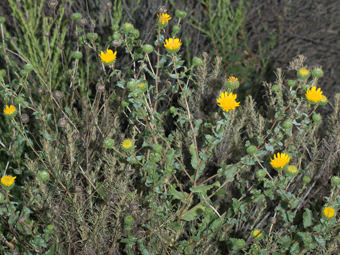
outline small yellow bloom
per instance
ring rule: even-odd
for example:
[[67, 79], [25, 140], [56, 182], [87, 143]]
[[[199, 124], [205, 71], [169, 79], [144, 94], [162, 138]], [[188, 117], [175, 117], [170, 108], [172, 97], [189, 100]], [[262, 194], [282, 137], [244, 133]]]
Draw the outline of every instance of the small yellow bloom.
[[331, 218], [335, 216], [335, 210], [333, 208], [328, 206], [329, 207], [325, 207], [323, 210], [323, 215], [328, 218]]
[[218, 105], [219, 106], [226, 112], [227, 112], [232, 109], [234, 110], [235, 108], [239, 106], [240, 102], [236, 102], [237, 95], [230, 92], [230, 94], [229, 94], [226, 92], [222, 92], [220, 96], [216, 101], [217, 101]]
[[263, 237], [263, 233], [258, 229], [256, 229], [252, 231], [252, 237], [258, 239]]
[[167, 38], [164, 44], [164, 47], [171, 53], [173, 53], [179, 50], [181, 45], [182, 45], [181, 40], [177, 38], [169, 38], [168, 40]]
[[275, 155], [274, 153], [274, 159], [271, 159], [271, 160], [270, 164], [275, 168], [282, 168], [287, 164], [289, 163], [290, 159], [291, 158], [287, 155], [283, 153], [278, 153]]
[[122, 147], [124, 150], [128, 150], [132, 149], [133, 145], [134, 145], [133, 141], [129, 139], [124, 139], [126, 140], [123, 140], [122, 145]]
[[230, 76], [228, 79], [229, 82], [237, 82], [238, 80], [239, 79], [233, 76]]
[[143, 83], [139, 83], [138, 86], [140, 88], [144, 88], [145, 86], [145, 84]]
[[310, 74], [310, 73], [307, 69], [303, 68], [302, 68], [298, 70], [297, 75], [300, 79], [304, 79], [304, 80], [309, 78]]
[[117, 51], [116, 50], [113, 54], [113, 51], [109, 49], [108, 48], [105, 54], [102, 50], [101, 53], [100, 55], [99, 55], [101, 59], [104, 63], [109, 64], [114, 62], [116, 58]]
[[168, 22], [171, 18], [171, 16], [169, 14], [165, 13], [163, 13], [159, 14], [161, 13], [158, 14], [159, 22], [163, 23], [161, 24], [164, 25], [165, 23], [169, 23]]
[[298, 170], [296, 166], [294, 165], [288, 165], [288, 167], [286, 169], [287, 174], [294, 176], [295, 175], [298, 173]]
[[10, 106], [6, 105], [3, 111], [4, 113], [4, 114], [8, 115], [12, 115], [16, 110], [15, 106], [11, 105]]
[[327, 101], [327, 98], [323, 95], [321, 94], [323, 93], [319, 87], [318, 89], [314, 86], [310, 89], [308, 89], [305, 95], [307, 99], [308, 100], [313, 102], [316, 103], [320, 101], [324, 101], [325, 99], [325, 97]]
[[16, 177], [8, 176], [4, 176], [1, 178], [1, 182], [4, 186], [9, 187], [13, 185], [14, 183], [14, 179], [15, 181]]

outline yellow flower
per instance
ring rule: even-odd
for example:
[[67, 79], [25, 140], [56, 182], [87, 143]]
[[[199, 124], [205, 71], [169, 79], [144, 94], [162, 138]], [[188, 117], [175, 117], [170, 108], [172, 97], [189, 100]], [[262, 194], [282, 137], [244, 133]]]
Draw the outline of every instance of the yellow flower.
[[134, 145], [133, 141], [129, 139], [125, 139], [124, 141], [123, 139], [122, 146], [123, 149], [128, 151], [128, 150], [132, 149], [133, 145]]
[[3, 114], [10, 115], [11, 115], [16, 112], [16, 109], [13, 105], [9, 105], [11, 106], [6, 105], [3, 111], [5, 113]]
[[236, 102], [237, 95], [232, 93], [232, 91], [229, 95], [227, 92], [222, 92], [219, 98], [216, 100], [218, 104], [223, 110], [227, 112], [232, 109], [234, 110], [235, 108], [239, 106], [240, 103], [238, 102]]
[[259, 239], [263, 237], [263, 233], [258, 229], [254, 229], [256, 230], [253, 230], [251, 235], [252, 235], [253, 238]]
[[335, 216], [335, 210], [331, 207], [327, 206], [329, 207], [324, 207], [323, 211], [323, 215], [328, 218], [331, 218]]
[[323, 93], [319, 87], [317, 90], [315, 86], [314, 86], [310, 89], [308, 89], [305, 95], [307, 99], [308, 100], [313, 102], [316, 103], [320, 101], [324, 101], [326, 97], [323, 95], [321, 94]]
[[290, 159], [291, 158], [287, 155], [283, 153], [278, 153], [275, 155], [274, 153], [274, 159], [271, 159], [271, 160], [270, 164], [275, 168], [282, 168], [287, 164], [289, 163]]
[[159, 14], [161, 13], [158, 14], [159, 22], [163, 23], [161, 24], [164, 25], [165, 23], [169, 23], [168, 22], [171, 18], [171, 17], [169, 14], [165, 13]]
[[230, 76], [228, 79], [229, 82], [237, 82], [238, 80], [239, 79], [233, 76]]
[[99, 55], [101, 59], [104, 63], [109, 64], [114, 62], [116, 58], [117, 51], [116, 50], [113, 54], [113, 51], [109, 49], [108, 48], [105, 54], [102, 50], [101, 53], [100, 55]]
[[176, 38], [169, 38], [168, 40], [167, 38], [164, 44], [164, 47], [171, 53], [177, 52], [179, 49], [181, 45], [182, 44], [180, 39]]
[[304, 79], [304, 80], [309, 78], [310, 74], [310, 73], [307, 69], [303, 68], [302, 68], [298, 70], [297, 75], [300, 79]]
[[1, 182], [4, 186], [9, 187], [13, 185], [14, 183], [14, 179], [15, 181], [16, 177], [8, 176], [4, 176], [1, 178]]

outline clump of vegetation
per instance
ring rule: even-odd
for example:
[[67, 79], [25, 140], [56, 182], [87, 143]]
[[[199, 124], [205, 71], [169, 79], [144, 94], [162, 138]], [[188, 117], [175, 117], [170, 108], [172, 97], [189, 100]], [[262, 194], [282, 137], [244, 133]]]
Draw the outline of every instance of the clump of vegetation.
[[[96, 23], [77, 12], [66, 15], [64, 5], [54, 5], [52, 16], [43, 15], [44, 1], [23, 0], [20, 6], [13, 0], [9, 0], [15, 31], [5, 29], [9, 21], [0, 18], [1, 45], [0, 53], [4, 68], [0, 72], [0, 95], [2, 106], [0, 165], [1, 172], [0, 211], [0, 251], [4, 254], [148, 254], [299, 254], [315, 253], [334, 254], [337, 250], [338, 237], [337, 212], [340, 206], [339, 155], [340, 128], [339, 123], [340, 95], [335, 96], [334, 113], [323, 120], [317, 109], [331, 103], [320, 87], [319, 80], [325, 74], [320, 67], [309, 67], [304, 57], [299, 56], [290, 63], [290, 69], [296, 72], [295, 79], [286, 80], [281, 69], [277, 69], [275, 84], [265, 83], [263, 107], [259, 110], [251, 94], [243, 100], [237, 96], [243, 85], [243, 78], [225, 74], [223, 58], [210, 56], [205, 52], [186, 61], [183, 57], [188, 49], [179, 35], [182, 23], [186, 21], [187, 14], [184, 10], [160, 11], [154, 16], [154, 29], [144, 41], [134, 24], [123, 21], [123, 8], [120, 0], [105, 6], [113, 12], [100, 17], [100, 22], [111, 24], [110, 30], [100, 33], [93, 29]], [[323, 121], [327, 121], [330, 128], [319, 133]], [[320, 187], [329, 183], [328, 192], [320, 194]]]

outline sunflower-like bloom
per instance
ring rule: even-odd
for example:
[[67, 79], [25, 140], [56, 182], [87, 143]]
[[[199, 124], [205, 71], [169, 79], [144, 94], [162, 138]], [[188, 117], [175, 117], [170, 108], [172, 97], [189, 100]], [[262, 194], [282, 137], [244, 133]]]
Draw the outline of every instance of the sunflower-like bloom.
[[130, 139], [125, 139], [124, 141], [123, 139], [122, 145], [121, 143], [123, 149], [127, 151], [131, 150], [133, 148], [134, 144], [132, 140]]
[[15, 106], [11, 105], [10, 106], [6, 105], [3, 111], [4, 113], [4, 114], [8, 115], [12, 115], [16, 110]]
[[108, 49], [107, 49], [105, 54], [102, 50], [101, 53], [100, 55], [99, 55], [102, 61], [107, 64], [110, 64], [114, 62], [116, 58], [117, 51], [113, 52], [112, 50]]
[[323, 93], [319, 87], [318, 89], [314, 86], [310, 89], [308, 89], [305, 95], [307, 99], [308, 100], [312, 102], [317, 103], [317, 102], [325, 100], [326, 97], [323, 95], [321, 94]]
[[218, 105], [219, 106], [226, 112], [227, 112], [232, 109], [234, 110], [235, 108], [239, 106], [240, 102], [236, 102], [237, 95], [232, 93], [232, 91], [229, 95], [227, 92], [222, 92], [220, 96], [216, 101], [217, 101]]
[[16, 177], [8, 176], [4, 176], [1, 178], [1, 182], [5, 187], [9, 187], [13, 185], [14, 183], [14, 179], [15, 181]]
[[323, 215], [328, 218], [331, 218], [335, 216], [335, 211], [332, 207], [328, 206], [329, 207], [324, 207], [323, 211]]
[[263, 233], [258, 229], [254, 229], [256, 230], [253, 230], [251, 234], [253, 238], [257, 239], [261, 239], [263, 237]]
[[171, 53], [177, 52], [180, 48], [180, 47], [182, 44], [180, 39], [176, 38], [170, 38], [165, 40], [164, 47]]
[[171, 18], [171, 16], [169, 14], [165, 13], [159, 13], [158, 15], [159, 21], [163, 26], [165, 23], [169, 23], [168, 22]]
[[291, 158], [287, 155], [283, 153], [278, 153], [275, 155], [274, 153], [274, 159], [271, 159], [271, 160], [270, 164], [275, 168], [282, 168], [287, 164], [289, 163], [290, 159]]

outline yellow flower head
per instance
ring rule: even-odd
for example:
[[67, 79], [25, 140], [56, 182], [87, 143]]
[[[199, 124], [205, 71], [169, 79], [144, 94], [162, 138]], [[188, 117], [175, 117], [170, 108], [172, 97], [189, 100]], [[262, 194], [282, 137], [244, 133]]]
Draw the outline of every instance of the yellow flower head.
[[227, 112], [232, 109], [234, 110], [235, 108], [239, 106], [240, 102], [236, 102], [237, 95], [232, 93], [232, 91], [229, 95], [227, 92], [222, 92], [219, 98], [216, 100], [218, 104], [223, 110]]
[[182, 44], [180, 39], [176, 38], [170, 38], [165, 40], [164, 47], [171, 53], [173, 53], [179, 50], [179, 49]]
[[128, 139], [124, 139], [122, 143], [122, 147], [123, 149], [128, 151], [128, 150], [132, 149], [134, 144], [132, 140]]
[[323, 211], [323, 215], [328, 218], [331, 218], [335, 216], [335, 211], [332, 207], [328, 206], [329, 207], [324, 207]]
[[164, 25], [165, 23], [169, 23], [168, 22], [171, 18], [171, 16], [169, 14], [165, 13], [160, 13], [158, 14], [159, 22], [163, 23], [161, 24]]
[[99, 55], [101, 59], [104, 63], [109, 64], [114, 62], [116, 58], [117, 51], [116, 50], [113, 54], [113, 51], [109, 49], [108, 48], [105, 54], [102, 50], [101, 53], [100, 55]]
[[253, 230], [251, 235], [253, 236], [251, 237], [258, 239], [262, 237], [263, 235], [263, 234], [259, 229], [254, 229], [256, 230]]
[[318, 89], [314, 86], [310, 89], [308, 89], [305, 95], [307, 99], [308, 100], [313, 102], [316, 103], [320, 101], [324, 101], [325, 97], [327, 99], [324, 95], [321, 94], [323, 93], [319, 87]]
[[233, 76], [230, 76], [228, 79], [229, 82], [237, 82], [238, 80], [239, 79]]
[[16, 109], [13, 105], [7, 106], [9, 105], [6, 105], [3, 111], [4, 113], [4, 114], [8, 115], [12, 115], [16, 110]]
[[296, 166], [294, 165], [288, 165], [287, 169], [286, 167], [286, 172], [290, 175], [294, 176], [295, 175], [298, 173], [298, 170]]
[[278, 153], [275, 155], [274, 153], [274, 159], [271, 159], [271, 160], [270, 164], [275, 168], [282, 168], [287, 164], [289, 163], [290, 159], [291, 158], [287, 155], [283, 153]]
[[145, 84], [143, 83], [139, 83], [138, 86], [140, 88], [144, 88], [145, 86]]
[[13, 185], [14, 183], [14, 179], [15, 181], [16, 177], [8, 176], [4, 176], [1, 178], [1, 182], [4, 186], [9, 187]]

